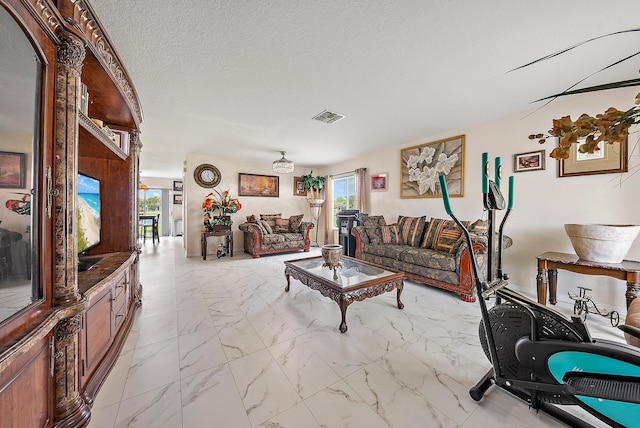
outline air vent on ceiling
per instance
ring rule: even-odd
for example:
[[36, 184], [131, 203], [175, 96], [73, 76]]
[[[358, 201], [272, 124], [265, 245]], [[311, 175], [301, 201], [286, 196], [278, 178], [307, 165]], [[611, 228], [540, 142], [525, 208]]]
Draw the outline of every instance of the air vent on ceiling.
[[314, 117], [311, 119], [316, 120], [325, 123], [333, 123], [340, 120], [344, 118], [345, 116], [337, 113], [325, 110]]

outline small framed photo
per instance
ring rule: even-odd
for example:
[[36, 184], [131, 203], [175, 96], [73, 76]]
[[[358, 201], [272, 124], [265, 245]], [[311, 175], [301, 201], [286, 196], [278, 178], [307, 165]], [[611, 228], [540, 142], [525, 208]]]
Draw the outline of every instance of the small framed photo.
[[541, 151], [530, 152], [518, 154], [515, 154], [513, 162], [514, 168], [514, 172], [536, 171], [545, 169], [545, 150], [539, 150]]
[[0, 188], [25, 188], [26, 158], [25, 153], [5, 152], [0, 150]]
[[181, 194], [174, 194], [173, 197], [173, 204], [177, 205], [181, 205], [183, 202], [183, 195]]
[[383, 174], [378, 174], [370, 176], [370, 189], [372, 192], [377, 191], [387, 191], [388, 189], [387, 174], [385, 173]]
[[304, 186], [304, 183], [302, 177], [294, 177], [293, 184], [293, 195], [296, 196], [307, 196], [307, 192]]
[[183, 182], [181, 181], [173, 181], [173, 191], [182, 192], [183, 190]]

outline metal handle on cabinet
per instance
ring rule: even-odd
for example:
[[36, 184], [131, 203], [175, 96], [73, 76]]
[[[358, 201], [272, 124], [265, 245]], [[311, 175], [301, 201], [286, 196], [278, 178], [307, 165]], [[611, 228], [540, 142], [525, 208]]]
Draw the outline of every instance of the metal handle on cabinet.
[[47, 188], [46, 193], [47, 199], [46, 210], [48, 218], [51, 218], [51, 214], [53, 202], [53, 197], [59, 195], [59, 190], [53, 188], [53, 180], [51, 170], [51, 166], [47, 166], [46, 176], [47, 184]]
[[50, 377], [53, 378], [55, 374], [55, 341], [53, 337], [51, 337], [50, 340]]

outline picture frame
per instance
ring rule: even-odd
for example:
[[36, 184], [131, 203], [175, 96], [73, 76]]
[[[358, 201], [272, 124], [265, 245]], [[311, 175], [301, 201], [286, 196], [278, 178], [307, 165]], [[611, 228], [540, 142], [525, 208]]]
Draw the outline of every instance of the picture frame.
[[513, 167], [514, 173], [520, 172], [533, 171], [545, 170], [545, 150], [541, 150], [537, 151], [517, 154], [514, 154], [513, 161]]
[[302, 178], [303, 177], [295, 177], [294, 175], [293, 184], [293, 195], [296, 196], [307, 196], [307, 190], [305, 189], [304, 182]]
[[571, 145], [569, 158], [565, 160], [558, 160], [558, 177], [569, 177], [587, 175], [618, 173], [628, 172], [628, 161], [627, 157], [628, 147], [628, 137], [624, 142], [609, 144], [604, 142], [600, 142], [599, 148], [601, 149], [592, 154], [586, 153], [579, 153], [578, 148], [582, 141]]
[[183, 195], [181, 194], [174, 194], [173, 197], [173, 204], [176, 205], [181, 205], [183, 202]]
[[182, 192], [183, 190], [183, 181], [173, 181], [173, 191]]
[[0, 151], [0, 188], [25, 188], [26, 163], [26, 157], [25, 153], [10, 152]]
[[381, 174], [371, 175], [370, 180], [370, 192], [388, 191], [387, 173], [383, 173]]
[[277, 197], [279, 197], [279, 176], [262, 175], [243, 173], [239, 173], [239, 196]]
[[444, 173], [450, 197], [464, 197], [465, 134], [401, 149], [400, 154], [401, 169], [400, 198], [441, 198], [441, 191], [439, 181], [439, 175]]

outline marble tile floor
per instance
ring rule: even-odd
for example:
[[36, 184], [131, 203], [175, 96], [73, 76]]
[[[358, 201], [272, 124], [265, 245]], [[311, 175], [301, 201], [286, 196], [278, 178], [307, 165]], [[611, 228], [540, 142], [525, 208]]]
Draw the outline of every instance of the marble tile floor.
[[[319, 250], [254, 259], [238, 250], [233, 257], [185, 258], [180, 238], [162, 237], [159, 245], [145, 244], [140, 263], [143, 301], [125, 345], [113, 369], [95, 399], [90, 428], [125, 427], [315, 428], [450, 427], [472, 428], [495, 427], [561, 427], [566, 426], [545, 414], [530, 410], [526, 404], [494, 386], [479, 404], [470, 398], [468, 391], [490, 367], [478, 341], [479, 309], [476, 304], [463, 303], [455, 294], [407, 281], [402, 296], [404, 310], [396, 309], [394, 292], [351, 304], [347, 312], [348, 333], [339, 333], [340, 312], [336, 303], [292, 279], [291, 292], [285, 293], [284, 260], [319, 255]], [[603, 317], [589, 317], [593, 335], [603, 334], [623, 338]]]

